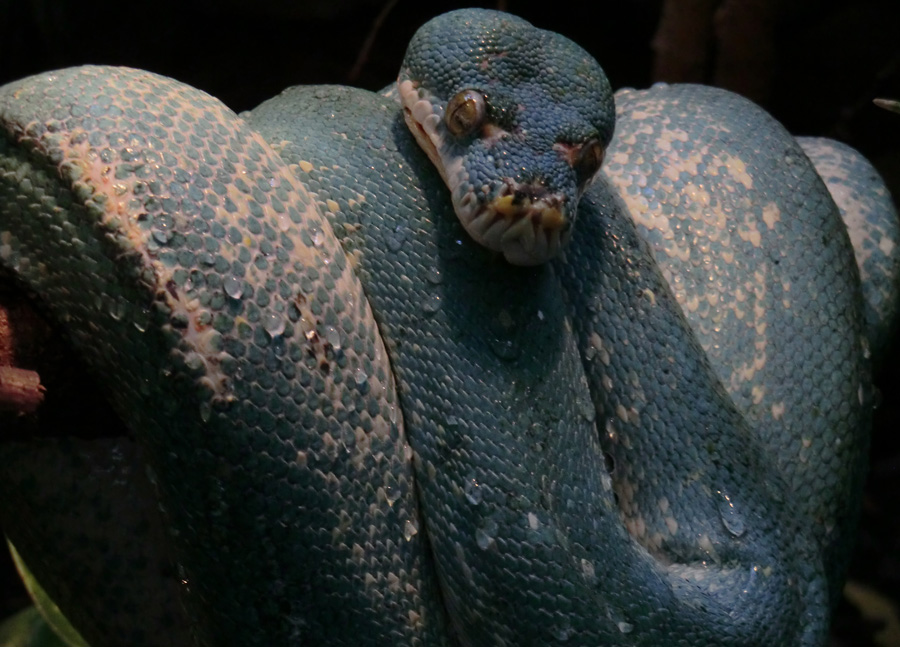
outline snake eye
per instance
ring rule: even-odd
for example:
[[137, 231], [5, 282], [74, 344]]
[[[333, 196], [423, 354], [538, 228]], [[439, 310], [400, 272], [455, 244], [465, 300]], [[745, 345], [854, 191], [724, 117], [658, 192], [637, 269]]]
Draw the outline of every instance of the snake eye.
[[484, 96], [475, 90], [463, 90], [455, 95], [448, 103], [445, 112], [445, 121], [448, 128], [453, 135], [459, 137], [468, 135], [481, 125], [486, 115], [486, 106]]
[[605, 152], [604, 148], [597, 140], [592, 140], [582, 146], [573, 165], [579, 186], [585, 185], [598, 171], [604, 158]]

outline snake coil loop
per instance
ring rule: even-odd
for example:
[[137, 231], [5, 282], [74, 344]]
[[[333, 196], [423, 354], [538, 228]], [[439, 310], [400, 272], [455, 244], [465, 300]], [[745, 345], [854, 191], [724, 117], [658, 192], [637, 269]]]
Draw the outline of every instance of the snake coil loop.
[[[880, 181], [859, 154], [827, 140], [797, 142], [762, 109], [725, 91], [695, 86], [663, 86], [613, 95], [600, 65], [575, 43], [502, 12], [468, 9], [436, 17], [415, 34], [390, 97], [333, 85], [290, 88], [240, 118], [214, 98], [174, 80], [133, 69], [87, 66], [38, 75], [0, 88], [0, 264], [58, 326], [128, 430], [97, 439], [76, 438], [37, 416], [38, 436], [0, 444], [0, 520], [35, 575], [92, 645], [646, 645], [724, 646], [824, 645], [858, 512], [873, 394], [867, 336], [880, 340], [896, 309], [898, 255], [876, 255], [867, 234], [898, 244], [897, 216]], [[867, 304], [843, 215], [856, 229]]]

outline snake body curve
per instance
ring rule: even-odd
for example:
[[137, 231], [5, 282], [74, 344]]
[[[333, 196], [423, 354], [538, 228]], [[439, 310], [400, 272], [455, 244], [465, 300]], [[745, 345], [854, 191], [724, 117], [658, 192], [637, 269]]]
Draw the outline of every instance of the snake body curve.
[[[169, 639], [150, 633], [128, 644], [422, 644], [426, 645], [669, 644], [676, 635], [686, 645], [823, 644], [855, 517], [871, 398], [857, 270], [836, 206], [799, 145], [762, 111], [724, 92], [679, 86], [617, 95], [618, 121], [604, 168], [580, 201], [570, 244], [558, 262], [514, 268], [470, 240], [448, 204], [444, 183], [408, 130], [395, 99], [336, 87], [293, 88], [239, 119], [214, 99], [174, 81], [139, 71], [81, 68], [24, 80], [0, 91], [3, 220], [0, 259], [67, 329], [137, 437], [172, 533], [187, 618]], [[534, 37], [531, 25], [494, 12], [468, 11], [436, 19], [428, 28], [447, 41], [446, 19], [472, 26], [459, 42], [474, 42], [496, 32]], [[99, 619], [81, 615], [94, 645], [117, 644]], [[804, 351], [827, 332], [821, 352]]]

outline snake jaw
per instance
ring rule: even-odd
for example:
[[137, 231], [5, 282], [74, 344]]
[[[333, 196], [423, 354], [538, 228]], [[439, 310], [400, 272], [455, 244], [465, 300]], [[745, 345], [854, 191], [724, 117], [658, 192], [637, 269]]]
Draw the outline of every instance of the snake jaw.
[[446, 146], [441, 104], [415, 83], [401, 75], [398, 85], [405, 120], [417, 141], [438, 171], [450, 191], [454, 211], [469, 235], [478, 243], [491, 250], [501, 252], [510, 264], [528, 266], [544, 263], [556, 256], [568, 240], [572, 221], [564, 194], [549, 191], [539, 183], [521, 183], [509, 178], [503, 178], [481, 187], [481, 196], [476, 190], [464, 165], [462, 157], [443, 154]]
[[454, 198], [454, 207], [465, 229], [477, 242], [490, 249], [501, 252], [510, 264], [527, 266], [540, 264], [556, 256], [568, 240], [571, 228], [565, 197], [544, 191], [542, 186], [522, 185], [506, 179], [496, 195], [491, 200], [479, 200], [473, 190], [467, 191], [459, 201]]

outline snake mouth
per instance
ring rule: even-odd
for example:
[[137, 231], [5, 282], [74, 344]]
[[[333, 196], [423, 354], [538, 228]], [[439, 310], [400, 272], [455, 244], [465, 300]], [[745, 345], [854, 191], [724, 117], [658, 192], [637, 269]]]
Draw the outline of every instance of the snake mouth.
[[543, 187], [529, 184], [521, 185], [506, 179], [496, 194], [490, 201], [480, 201], [473, 190], [466, 191], [458, 201], [454, 192], [454, 205], [457, 215], [466, 230], [475, 241], [488, 248], [502, 253], [508, 262], [517, 265], [535, 265], [543, 263], [557, 255], [568, 240], [570, 225], [564, 198], [546, 191]]

